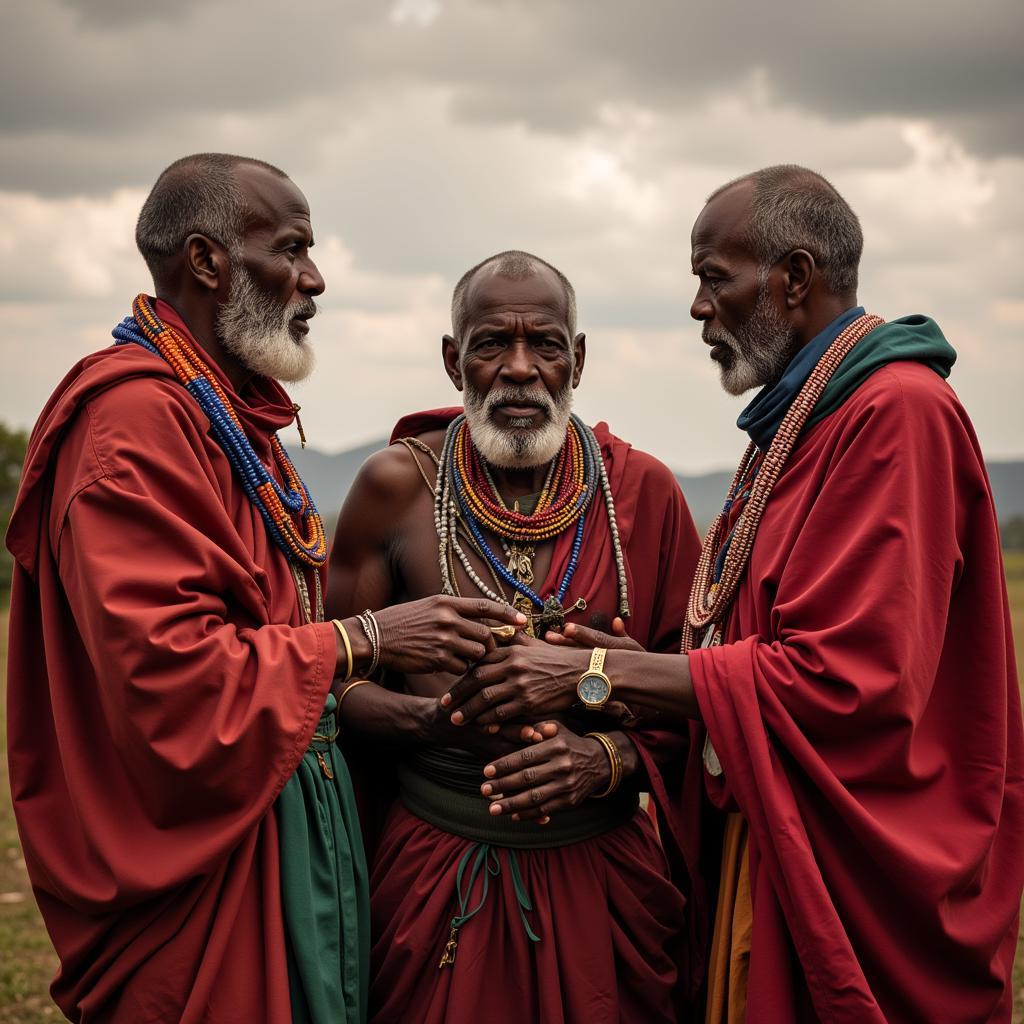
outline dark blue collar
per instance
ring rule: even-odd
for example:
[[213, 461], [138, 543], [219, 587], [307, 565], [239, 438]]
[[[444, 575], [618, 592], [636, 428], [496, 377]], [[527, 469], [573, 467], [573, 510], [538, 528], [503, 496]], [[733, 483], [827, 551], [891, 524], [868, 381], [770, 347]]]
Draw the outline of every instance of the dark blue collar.
[[760, 391], [738, 417], [737, 426], [747, 432], [759, 449], [764, 452], [772, 442], [785, 414], [822, 356], [832, 343], [846, 327], [865, 312], [863, 307], [857, 306], [844, 312], [797, 352], [777, 383]]

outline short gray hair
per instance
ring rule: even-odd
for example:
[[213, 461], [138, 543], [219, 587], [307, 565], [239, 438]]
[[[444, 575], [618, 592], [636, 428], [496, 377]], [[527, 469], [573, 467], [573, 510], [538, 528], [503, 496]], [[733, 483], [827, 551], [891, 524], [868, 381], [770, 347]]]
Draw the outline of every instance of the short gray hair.
[[562, 286], [565, 296], [570, 339], [576, 335], [577, 309], [575, 290], [564, 274], [550, 263], [532, 254], [517, 250], [508, 250], [486, 258], [466, 271], [459, 280], [453, 292], [451, 314], [453, 334], [456, 340], [460, 342], [466, 319], [466, 294], [470, 284], [478, 272], [493, 265], [495, 274], [514, 280], [522, 280], [536, 273], [539, 267], [544, 267], [553, 272]]
[[152, 273], [156, 276], [167, 258], [180, 253], [185, 239], [196, 233], [204, 235], [224, 245], [234, 257], [240, 248], [247, 212], [235, 175], [238, 165], [249, 164], [264, 168], [283, 178], [288, 176], [278, 168], [259, 159], [219, 153], [203, 153], [183, 157], [168, 166], [158, 178], [142, 208], [136, 225], [136, 244]]
[[863, 235], [858, 218], [837, 190], [822, 175], [803, 167], [792, 164], [771, 166], [737, 178], [718, 189], [707, 198], [709, 202], [737, 184], [752, 182], [754, 190], [750, 222], [747, 230], [746, 241], [764, 269], [771, 266], [787, 253], [801, 248], [812, 254], [831, 293], [839, 295], [855, 291], [858, 283], [858, 267], [863, 248]]

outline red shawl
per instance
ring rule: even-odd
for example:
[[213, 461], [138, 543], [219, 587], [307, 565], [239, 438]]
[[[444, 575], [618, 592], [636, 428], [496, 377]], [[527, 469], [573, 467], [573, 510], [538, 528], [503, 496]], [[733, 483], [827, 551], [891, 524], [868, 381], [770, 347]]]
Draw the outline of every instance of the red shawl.
[[1010, 977], [1024, 869], [1024, 739], [996, 517], [980, 450], [966, 414], [952, 391], [930, 368], [904, 361], [880, 370], [802, 440], [771, 497], [730, 619], [726, 645], [689, 654], [698, 702], [725, 774], [706, 783], [717, 806], [739, 808], [749, 825], [753, 931], [747, 1002], [752, 1021], [774, 1024], [814, 1018], [838, 1023], [1010, 1020]]
[[[62, 966], [51, 993], [71, 1020], [197, 1022], [207, 1019], [288, 1022], [290, 1005], [279, 890], [277, 828], [271, 805], [306, 749], [326, 698], [336, 661], [331, 624], [301, 625], [291, 573], [209, 431], [207, 418], [160, 358], [130, 344], [91, 354], [73, 368], [50, 399], [33, 433], [7, 542], [17, 561], [11, 605], [8, 710], [10, 774], [15, 813], [35, 894]], [[292, 407], [276, 383], [259, 381], [236, 406], [254, 446], [268, 460], [270, 433], [292, 421]], [[161, 302], [158, 312], [184, 333], [185, 325]]]

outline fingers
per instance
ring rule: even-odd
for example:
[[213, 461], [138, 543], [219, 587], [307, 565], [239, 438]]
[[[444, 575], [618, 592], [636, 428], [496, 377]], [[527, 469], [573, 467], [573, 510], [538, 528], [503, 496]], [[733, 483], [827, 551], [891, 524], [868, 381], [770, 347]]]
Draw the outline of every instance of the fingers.
[[589, 648], [602, 647], [612, 649], [628, 649], [643, 650], [642, 645], [628, 636], [625, 631], [625, 624], [621, 618], [616, 618], [612, 624], [613, 633], [607, 633], [574, 623], [567, 623], [564, 631], [567, 637], [578, 646]]
[[554, 646], [570, 647], [574, 647], [578, 646], [572, 638], [561, 633], [549, 630], [544, 634], [544, 641]]
[[482, 598], [467, 598], [445, 597], [444, 601], [464, 618], [471, 619], [488, 619], [506, 623], [517, 626], [524, 626], [527, 621], [526, 616], [509, 605]]
[[471, 697], [450, 717], [455, 726], [475, 721], [480, 726], [499, 725], [516, 718], [516, 706], [513, 701], [516, 689], [508, 684], [484, 685], [480, 691]]
[[456, 709], [478, 692], [480, 688], [504, 678], [505, 670], [502, 665], [508, 654], [508, 648], [497, 648], [467, 671], [468, 666], [459, 669], [457, 674], [466, 673], [440, 699], [441, 707]]
[[501, 797], [514, 795], [533, 788], [537, 788], [553, 780], [556, 775], [561, 769], [549, 762], [543, 762], [501, 777], [497, 777], [481, 786], [481, 793], [488, 797]]

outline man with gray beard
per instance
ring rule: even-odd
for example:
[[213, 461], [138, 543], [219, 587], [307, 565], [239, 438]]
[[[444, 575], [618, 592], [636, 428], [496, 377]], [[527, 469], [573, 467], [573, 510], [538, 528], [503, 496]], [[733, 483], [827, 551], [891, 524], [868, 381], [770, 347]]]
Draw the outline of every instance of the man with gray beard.
[[366, 867], [347, 767], [338, 750], [334, 712], [353, 676], [380, 666], [399, 671], [462, 671], [495, 645], [483, 618], [513, 627], [523, 618], [493, 600], [434, 597], [331, 623], [322, 616], [327, 543], [317, 510], [278, 437], [298, 412], [277, 380], [300, 380], [313, 366], [307, 335], [324, 282], [311, 256], [312, 228], [306, 198], [283, 172], [259, 160], [205, 153], [176, 161], [159, 177], [139, 216], [136, 242], [152, 274], [156, 296], [139, 294], [110, 346], [83, 358], [58, 386], [33, 432], [7, 540], [16, 561], [11, 603], [8, 715], [11, 788], [28, 871], [61, 966], [51, 992], [62, 1012], [75, 1021], [360, 1024], [364, 1020], [369, 946]]
[[[691, 230], [691, 263], [696, 282], [691, 312], [730, 393], [760, 387], [737, 421], [750, 439], [720, 512], [707, 533], [688, 606], [681, 656], [609, 649], [602, 665], [617, 698], [700, 741], [680, 802], [725, 831], [719, 851], [706, 842], [705, 864], [718, 860], [718, 894], [709, 957], [705, 1024], [828, 1022], [835, 1024], [1010, 1021], [1024, 862], [1024, 729], [995, 510], [982, 453], [966, 411], [947, 381], [957, 355], [934, 320], [917, 314], [885, 322], [859, 305], [857, 291], [863, 234], [851, 206], [826, 179], [806, 168], [786, 164], [754, 171], [712, 193]], [[496, 649], [440, 699], [460, 728], [471, 732], [520, 716], [535, 720], [572, 705], [594, 655], [558, 638], [542, 654], [522, 645]], [[508, 796], [508, 788], [525, 774], [522, 754], [511, 754], [484, 769], [499, 792], [490, 810], [502, 819], [547, 804], [542, 787]]]
[[[371, 860], [371, 1021], [461, 1023], [675, 1021], [697, 975], [686, 934], [704, 907], [688, 872], [687, 830], [663, 818], [664, 850], [637, 797], [644, 789], [664, 808], [663, 765], [678, 762], [686, 739], [649, 728], [633, 728], [629, 709], [601, 698], [598, 670], [581, 689], [579, 705], [556, 719], [509, 721], [485, 730], [459, 728], [437, 701], [455, 680], [448, 673], [394, 673], [351, 692], [341, 712], [345, 735], [370, 741], [353, 762], [369, 780], [367, 808], [384, 820], [379, 836], [367, 829]], [[543, 686], [544, 634], [570, 626], [582, 637], [661, 651], [676, 649], [699, 540], [672, 472], [611, 434], [603, 422], [592, 429], [572, 414], [572, 399], [583, 373], [587, 339], [577, 331], [575, 291], [558, 269], [530, 254], [512, 250], [485, 260], [463, 275], [452, 295], [452, 332], [441, 345], [445, 370], [466, 407], [414, 414], [396, 425], [391, 446], [369, 458], [356, 479], [340, 516], [331, 553], [329, 614], [348, 615], [364, 607], [440, 594], [480, 595], [515, 606], [529, 618], [528, 634], [517, 639], [540, 654], [532, 682]], [[490, 790], [485, 762], [518, 749], [529, 759], [529, 769], [500, 795]], [[542, 784], [542, 801], [514, 819], [495, 817], [493, 800]]]

